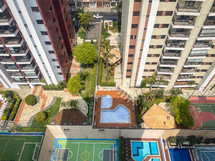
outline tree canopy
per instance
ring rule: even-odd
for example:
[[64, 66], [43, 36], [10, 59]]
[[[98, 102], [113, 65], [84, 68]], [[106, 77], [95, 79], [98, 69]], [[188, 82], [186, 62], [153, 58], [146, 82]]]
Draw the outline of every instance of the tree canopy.
[[84, 86], [79, 75], [75, 75], [77, 76], [72, 76], [74, 77], [70, 78], [67, 84], [67, 88], [70, 93], [75, 94], [79, 93], [82, 88], [83, 90]]
[[171, 109], [174, 114], [176, 123], [179, 124], [181, 124], [187, 127], [189, 127], [193, 125], [194, 125], [193, 119], [190, 113], [189, 109], [189, 105], [190, 105], [189, 101], [184, 98], [180, 96], [176, 96], [178, 97], [174, 97], [170, 100], [171, 104]]
[[93, 14], [90, 12], [85, 12], [83, 13], [79, 13], [78, 16], [79, 19], [82, 27], [86, 30], [88, 28], [89, 24], [89, 21], [90, 23], [93, 19]]
[[90, 64], [94, 63], [97, 59], [97, 51], [95, 47], [90, 43], [86, 42], [82, 43], [84, 44], [79, 44], [74, 48], [73, 49], [74, 56], [76, 57], [76, 61], [80, 62], [82, 64]]

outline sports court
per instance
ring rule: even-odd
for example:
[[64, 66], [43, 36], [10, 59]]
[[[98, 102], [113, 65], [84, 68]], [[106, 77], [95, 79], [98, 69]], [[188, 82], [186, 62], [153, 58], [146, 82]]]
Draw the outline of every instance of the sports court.
[[39, 152], [42, 138], [44, 136], [39, 135], [35, 136], [36, 135], [0, 135], [0, 160], [5, 161], [36, 161], [38, 157]]
[[54, 148], [52, 156], [51, 161], [118, 161], [118, 147], [119, 143], [117, 139], [56, 139], [55, 141]]
[[191, 114], [193, 117], [195, 124], [195, 125], [197, 128], [208, 129], [215, 129], [215, 104], [191, 104], [190, 109]]
[[214, 161], [215, 159], [215, 147], [196, 147], [195, 149], [196, 159], [199, 161]]

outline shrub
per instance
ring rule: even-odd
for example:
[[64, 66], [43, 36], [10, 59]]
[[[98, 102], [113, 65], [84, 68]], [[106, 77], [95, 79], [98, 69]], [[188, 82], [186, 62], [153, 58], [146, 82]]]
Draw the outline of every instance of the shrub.
[[82, 90], [84, 88], [84, 84], [83, 86], [81, 79], [79, 75], [75, 75], [77, 76], [72, 76], [74, 77], [70, 78], [67, 84], [67, 88], [70, 93], [75, 94], [79, 93], [81, 89]]
[[201, 144], [202, 140], [203, 140], [203, 137], [202, 136], [198, 136], [196, 142], [197, 144]]
[[43, 122], [46, 118], [46, 113], [44, 112], [38, 112], [35, 117], [35, 120], [39, 122]]
[[188, 137], [188, 141], [189, 141], [191, 145], [195, 145], [197, 141], [197, 137], [193, 135], [189, 136]]
[[5, 97], [8, 98], [13, 98], [14, 92], [10, 90], [9, 90], [5, 92]]
[[25, 98], [25, 102], [27, 105], [31, 105], [32, 106], [36, 104], [37, 102], [37, 100], [35, 96], [31, 94], [29, 95]]
[[119, 138], [119, 159], [120, 161], [124, 161], [125, 160], [124, 149], [124, 145], [123, 147], [124, 141], [124, 139], [121, 135]]
[[1, 118], [1, 120], [6, 120], [7, 118], [4, 114]]
[[210, 138], [206, 138], [205, 140], [204, 138], [204, 143], [207, 144], [211, 143], [212, 139]]
[[171, 143], [175, 143], [176, 145], [177, 141], [177, 138], [174, 136], [172, 136], [168, 138], [168, 141]]
[[115, 86], [117, 84], [114, 82], [101, 82], [100, 85], [103, 86]]
[[5, 108], [3, 113], [6, 118], [9, 116], [11, 109], [12, 108]]
[[60, 81], [58, 85], [52, 84], [48, 85], [44, 85], [41, 87], [45, 90], [63, 90], [66, 86], [65, 82], [63, 81], [61, 81], [61, 83]]
[[78, 101], [76, 100], [71, 100], [70, 103], [70, 107], [76, 109], [78, 108]]
[[102, 75], [103, 64], [103, 60], [100, 56], [99, 63], [98, 69], [99, 67], [98, 74], [98, 82], [96, 83], [100, 84], [101, 83]]
[[87, 77], [89, 74], [89, 72], [85, 71], [83, 72], [79, 72], [78, 74], [80, 77], [81, 81], [85, 81]]
[[16, 114], [18, 109], [21, 102], [21, 100], [15, 93], [14, 97], [16, 97], [16, 103], [15, 103], [11, 113], [8, 120], [12, 121], [13, 120], [14, 120]]

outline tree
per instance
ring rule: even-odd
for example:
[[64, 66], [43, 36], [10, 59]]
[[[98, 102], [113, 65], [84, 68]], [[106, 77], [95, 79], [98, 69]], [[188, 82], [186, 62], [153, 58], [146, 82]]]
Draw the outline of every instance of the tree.
[[76, 60], [82, 64], [90, 64], [94, 63], [97, 59], [97, 51], [95, 47], [90, 43], [85, 42], [82, 44], [78, 44], [74, 49], [73, 47], [73, 52]]
[[182, 89], [176, 88], [172, 88], [170, 91], [171, 96], [175, 97], [181, 94], [182, 94], [184, 93], [180, 90]]
[[78, 101], [76, 100], [71, 100], [70, 103], [70, 107], [76, 109], [78, 108]]
[[90, 12], [86, 12], [82, 13], [79, 13], [78, 16], [79, 19], [82, 27], [83, 27], [86, 31], [88, 27], [90, 22], [93, 21], [93, 14]]
[[32, 106], [36, 104], [37, 102], [37, 98], [33, 95], [32, 94], [28, 95], [25, 99], [25, 103], [28, 105], [31, 105]]
[[38, 112], [35, 117], [35, 120], [39, 122], [43, 122], [46, 118], [46, 113], [44, 112]]
[[110, 45], [110, 40], [105, 40], [101, 42], [101, 52], [103, 60], [104, 60], [106, 72], [105, 71], [106, 75], [106, 80], [107, 82], [108, 68], [108, 64], [109, 60], [113, 58], [114, 56], [115, 55], [110, 53], [111, 49], [112, 49], [116, 46]]
[[84, 86], [79, 75], [75, 75], [77, 76], [72, 76], [74, 77], [70, 78], [67, 84], [67, 88], [70, 93], [75, 94], [79, 93], [82, 88], [83, 90]]
[[181, 124], [187, 127], [189, 127], [193, 125], [194, 125], [193, 119], [190, 113], [189, 108], [189, 103], [190, 105], [189, 101], [180, 96], [176, 96], [178, 97], [174, 97], [170, 100], [171, 104], [171, 109], [174, 114], [176, 123], [179, 124]]

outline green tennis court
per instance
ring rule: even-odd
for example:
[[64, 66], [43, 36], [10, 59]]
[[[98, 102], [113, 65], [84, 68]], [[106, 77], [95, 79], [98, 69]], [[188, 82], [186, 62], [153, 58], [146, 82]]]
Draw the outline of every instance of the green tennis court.
[[117, 156], [118, 144], [118, 140], [108, 139], [102, 140], [86, 139], [82, 140], [64, 139], [56, 139], [52, 158], [51, 160], [54, 161], [118, 161]]
[[33, 136], [7, 135], [0, 135], [0, 161], [36, 161], [38, 156], [39, 151], [42, 138], [42, 136], [37, 136], [31, 135]]

